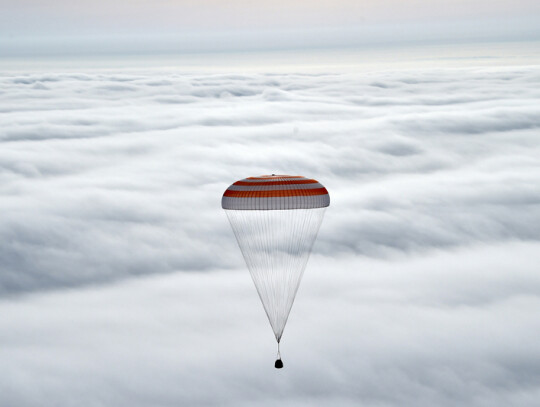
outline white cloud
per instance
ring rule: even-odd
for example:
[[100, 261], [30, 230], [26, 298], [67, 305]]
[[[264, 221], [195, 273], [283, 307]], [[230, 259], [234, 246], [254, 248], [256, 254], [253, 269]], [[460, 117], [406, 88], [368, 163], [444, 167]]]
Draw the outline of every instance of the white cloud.
[[340, 405], [395, 406], [453, 406], [457, 402], [470, 406], [531, 406], [539, 395], [538, 342], [534, 334], [540, 328], [537, 310], [540, 305], [539, 243], [508, 243], [434, 253], [421, 258], [393, 261], [360, 259], [353, 256], [333, 259], [316, 256], [309, 266], [281, 345], [286, 368], [278, 372], [273, 367], [275, 341], [246, 270], [151, 276], [107, 286], [43, 294], [1, 301], [0, 340], [0, 393], [3, 404], [21, 406], [120, 405], [147, 406], [204, 405], [229, 406], [246, 405], [327, 406]]
[[239, 266], [233, 253], [236, 249], [219, 205], [221, 192], [234, 180], [251, 174], [279, 172], [304, 174], [316, 177], [330, 189], [333, 203], [318, 250], [326, 253], [349, 252], [376, 257], [484, 242], [539, 239], [539, 232], [535, 225], [540, 218], [539, 151], [536, 134], [540, 125], [538, 71], [534, 68], [484, 69], [386, 72], [357, 75], [182, 75], [173, 73], [61, 74], [5, 76], [1, 80], [2, 148], [0, 152], [2, 190], [0, 231], [5, 268], [0, 283], [4, 293], [115, 279], [123, 276], [188, 269], [207, 269]]
[[[257, 405], [348, 405], [529, 406], [539, 395], [538, 346], [534, 341], [540, 285], [537, 275], [540, 210], [540, 110], [540, 70], [536, 67], [385, 71], [357, 74], [201, 75], [159, 71], [106, 73], [4, 75], [0, 77], [0, 294], [0, 333], [0, 400], [7, 405]], [[248, 277], [232, 233], [220, 206], [221, 193], [237, 178], [266, 173], [295, 173], [317, 178], [329, 189], [332, 200], [297, 303], [285, 334], [286, 369], [276, 375], [272, 368], [273, 338]]]

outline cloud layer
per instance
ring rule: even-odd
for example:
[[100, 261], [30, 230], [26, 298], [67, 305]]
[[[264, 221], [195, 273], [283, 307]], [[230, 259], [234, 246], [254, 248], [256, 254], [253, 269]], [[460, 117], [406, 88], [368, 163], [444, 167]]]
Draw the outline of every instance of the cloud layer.
[[[395, 406], [532, 406], [540, 395], [540, 350], [534, 334], [539, 331], [540, 193], [540, 68], [532, 67], [411, 70], [332, 74], [181, 74], [170, 70], [0, 75], [0, 349], [0, 404], [12, 406], [176, 406], [180, 405]], [[243, 177], [270, 173], [299, 174], [316, 178], [328, 188], [332, 200], [283, 339], [286, 368], [276, 374], [272, 366], [273, 337], [220, 204], [221, 195], [229, 184]]]
[[229, 227], [220, 208], [220, 196], [229, 183], [246, 176], [268, 173], [297, 173], [317, 178], [331, 191], [332, 207], [316, 250], [328, 256], [344, 253], [382, 257], [483, 243], [539, 239], [540, 199], [540, 146], [537, 140], [540, 117], [538, 108], [540, 73], [534, 68], [386, 72], [357, 75], [183, 75], [172, 73], [63, 74], [4, 76], [0, 82], [2, 121], [0, 228], [1, 250], [4, 268], [0, 278], [0, 292], [5, 294], [97, 282], [133, 275], [190, 270], [233, 268], [241, 266]]
[[287, 327], [281, 348], [286, 368], [280, 371], [274, 370], [275, 340], [246, 270], [208, 273], [183, 273], [146, 277], [104, 287], [53, 293], [1, 302], [0, 339], [0, 398], [5, 405], [66, 407], [75, 404], [87, 406], [272, 406], [278, 404], [289, 406], [455, 406], [533, 406], [540, 395], [538, 362], [540, 354], [536, 333], [540, 328], [537, 312], [540, 302], [540, 278], [537, 271], [540, 249], [538, 243], [518, 243], [434, 253], [426, 257], [396, 261], [350, 258], [332, 259], [316, 256], [310, 263]]

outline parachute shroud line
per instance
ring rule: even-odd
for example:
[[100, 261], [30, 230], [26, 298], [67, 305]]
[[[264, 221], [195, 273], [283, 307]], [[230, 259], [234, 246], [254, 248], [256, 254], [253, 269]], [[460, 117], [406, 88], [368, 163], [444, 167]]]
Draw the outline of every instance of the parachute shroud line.
[[262, 303], [278, 344], [278, 355], [275, 367], [282, 368], [279, 345], [311, 251], [330, 200], [327, 190], [316, 180], [298, 176], [273, 175], [248, 178], [235, 182], [224, 193], [222, 203]]

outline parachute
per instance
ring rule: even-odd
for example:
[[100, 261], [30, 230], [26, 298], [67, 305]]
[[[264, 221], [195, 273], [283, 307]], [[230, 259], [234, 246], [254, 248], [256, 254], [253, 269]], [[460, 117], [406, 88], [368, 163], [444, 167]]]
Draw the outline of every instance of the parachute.
[[283, 368], [279, 346], [288, 317], [301, 281], [306, 265], [326, 210], [330, 203], [330, 199], [327, 189], [317, 181], [300, 176], [278, 175], [273, 174], [246, 178], [236, 182], [227, 189], [222, 198], [222, 207], [226, 213], [274, 333], [278, 346], [278, 352], [275, 368]]

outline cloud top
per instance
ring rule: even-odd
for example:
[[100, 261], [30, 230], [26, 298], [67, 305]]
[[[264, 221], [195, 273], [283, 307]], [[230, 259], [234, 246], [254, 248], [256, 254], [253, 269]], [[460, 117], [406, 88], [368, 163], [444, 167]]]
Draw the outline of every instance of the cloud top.
[[5, 75], [0, 78], [1, 148], [0, 254], [5, 268], [0, 276], [0, 293], [8, 294], [107, 281], [137, 275], [240, 267], [236, 244], [220, 207], [221, 194], [232, 181], [248, 176], [269, 173], [295, 173], [319, 179], [329, 190], [333, 201], [314, 251], [328, 256], [353, 255], [381, 258], [510, 241], [537, 241], [540, 237], [539, 146], [536, 135], [539, 126], [540, 75], [536, 67], [512, 68], [452, 69], [336, 75], [258, 74], [183, 75], [176, 73], [110, 73]]

